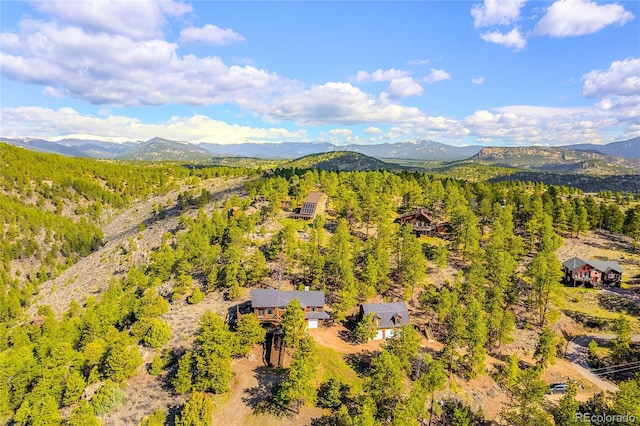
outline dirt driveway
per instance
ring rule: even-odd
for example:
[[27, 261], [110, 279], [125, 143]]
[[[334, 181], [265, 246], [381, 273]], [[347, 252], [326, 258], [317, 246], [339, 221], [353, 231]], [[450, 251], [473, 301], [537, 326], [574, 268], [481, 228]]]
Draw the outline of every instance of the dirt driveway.
[[304, 407], [299, 414], [291, 413], [281, 416], [269, 413], [260, 413], [260, 406], [270, 399], [275, 388], [282, 378], [282, 373], [270, 367], [266, 367], [262, 359], [262, 346], [255, 346], [249, 357], [233, 360], [231, 365], [234, 375], [231, 387], [230, 398], [213, 415], [213, 426], [279, 426], [310, 425], [312, 420], [328, 413], [325, 409], [314, 407]]
[[333, 326], [320, 329], [314, 329], [308, 330], [309, 335], [319, 344], [323, 346], [334, 350], [341, 353], [348, 354], [359, 353], [363, 351], [373, 352], [379, 350], [382, 341], [376, 341], [372, 340], [366, 343], [360, 344], [354, 344], [347, 341], [346, 338], [351, 333], [345, 326], [338, 324], [331, 325]]

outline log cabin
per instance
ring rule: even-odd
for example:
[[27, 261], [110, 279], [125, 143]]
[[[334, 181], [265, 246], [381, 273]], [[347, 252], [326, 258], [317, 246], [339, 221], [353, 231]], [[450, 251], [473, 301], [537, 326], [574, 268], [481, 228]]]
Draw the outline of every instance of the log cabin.
[[403, 214], [395, 218], [394, 223], [398, 223], [402, 226], [406, 224], [410, 224], [414, 233], [419, 236], [422, 235], [442, 235], [450, 232], [450, 226], [448, 222], [437, 222], [433, 217], [433, 213], [430, 211], [422, 209], [421, 209]]

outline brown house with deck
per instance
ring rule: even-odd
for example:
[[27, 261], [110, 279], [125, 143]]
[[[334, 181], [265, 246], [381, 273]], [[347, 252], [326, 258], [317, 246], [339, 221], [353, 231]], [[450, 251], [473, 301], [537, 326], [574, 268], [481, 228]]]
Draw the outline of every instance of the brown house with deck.
[[564, 274], [564, 281], [574, 286], [577, 284], [583, 284], [587, 286], [600, 285], [611, 286], [615, 286], [619, 287], [621, 283], [622, 269], [617, 261], [584, 260], [577, 257], [573, 257], [562, 263]]
[[426, 210], [420, 209], [415, 211], [409, 212], [398, 216], [393, 222], [402, 225], [410, 224], [413, 232], [417, 235], [428, 235], [445, 234], [449, 232], [450, 226], [448, 222], [437, 222], [433, 217], [433, 212]]

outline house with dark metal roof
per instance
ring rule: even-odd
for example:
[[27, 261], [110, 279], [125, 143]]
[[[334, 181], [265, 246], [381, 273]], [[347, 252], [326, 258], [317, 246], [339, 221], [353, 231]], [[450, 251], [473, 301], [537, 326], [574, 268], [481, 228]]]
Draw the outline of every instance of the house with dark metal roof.
[[562, 263], [564, 274], [564, 281], [574, 286], [577, 284], [582, 284], [590, 286], [595, 285], [616, 286], [620, 287], [622, 274], [623, 270], [617, 261], [603, 261], [599, 260], [583, 259], [576, 257], [572, 257]]
[[378, 331], [373, 340], [379, 340], [392, 337], [398, 328], [409, 324], [409, 313], [405, 302], [391, 302], [387, 303], [380, 303], [362, 304], [360, 307], [360, 319], [372, 312], [375, 316], [375, 323]]
[[298, 210], [297, 208], [292, 217], [295, 218], [308, 219], [306, 220], [312, 219], [318, 214], [323, 213], [326, 209], [328, 198], [326, 194], [322, 192], [316, 191], [311, 191], [308, 195], [303, 201], [302, 207]]
[[399, 215], [394, 219], [394, 223], [398, 223], [402, 226], [407, 224], [411, 225], [413, 233], [417, 235], [428, 235], [447, 234], [450, 230], [450, 226], [448, 222], [439, 222], [434, 219], [432, 211], [421, 209]]
[[255, 317], [262, 323], [267, 323], [275, 325], [280, 323], [289, 302], [294, 299], [297, 299], [305, 312], [305, 321], [308, 328], [320, 328], [330, 317], [324, 308], [325, 300], [325, 295], [324, 291], [284, 291], [276, 289], [253, 289], [251, 292], [251, 304]]

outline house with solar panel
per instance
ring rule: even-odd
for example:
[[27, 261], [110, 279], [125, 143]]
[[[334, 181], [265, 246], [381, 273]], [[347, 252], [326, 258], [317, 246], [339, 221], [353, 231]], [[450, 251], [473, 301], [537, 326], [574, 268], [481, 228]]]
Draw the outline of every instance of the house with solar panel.
[[572, 257], [562, 263], [564, 274], [564, 279], [566, 283], [574, 286], [581, 284], [587, 286], [601, 285], [602, 286], [620, 286], [623, 272], [622, 268], [617, 261], [605, 261], [599, 260], [583, 259], [576, 257]]
[[325, 193], [317, 191], [311, 191], [308, 195], [303, 201], [302, 207], [296, 210], [292, 216], [294, 218], [305, 219], [309, 220], [314, 219], [317, 214], [323, 213], [326, 209], [328, 201], [328, 197]]
[[360, 320], [372, 312], [374, 314], [375, 322], [377, 329], [377, 333], [373, 340], [380, 340], [393, 337], [398, 329], [403, 326], [409, 324], [409, 314], [407, 306], [404, 302], [389, 302], [387, 303], [378, 303], [362, 304], [360, 307]]

